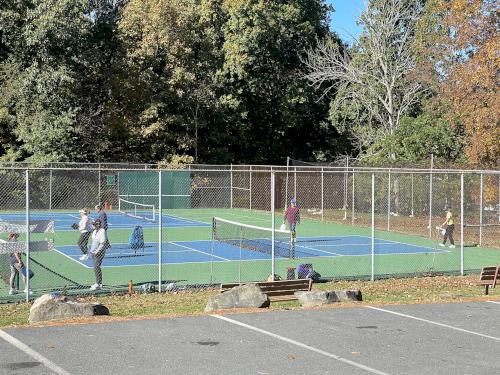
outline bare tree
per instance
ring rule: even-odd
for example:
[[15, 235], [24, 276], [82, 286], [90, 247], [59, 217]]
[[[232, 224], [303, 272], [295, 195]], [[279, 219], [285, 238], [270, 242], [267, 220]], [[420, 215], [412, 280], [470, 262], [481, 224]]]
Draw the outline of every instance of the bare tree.
[[421, 9], [421, 0], [370, 0], [366, 11], [362, 13], [359, 21], [365, 28], [359, 40], [349, 51], [341, 52], [339, 46], [327, 40], [319, 43], [316, 49], [308, 51], [307, 57], [304, 62], [310, 70], [306, 77], [312, 84], [323, 90], [324, 96], [333, 91], [337, 91], [332, 104], [332, 113], [338, 112], [339, 116], [332, 115], [334, 124], [342, 133], [349, 127], [360, 149], [365, 149], [378, 139], [393, 134], [399, 125], [402, 117], [415, 102], [422, 90], [422, 86], [417, 82], [408, 79], [408, 75], [415, 67], [412, 52], [416, 25]]

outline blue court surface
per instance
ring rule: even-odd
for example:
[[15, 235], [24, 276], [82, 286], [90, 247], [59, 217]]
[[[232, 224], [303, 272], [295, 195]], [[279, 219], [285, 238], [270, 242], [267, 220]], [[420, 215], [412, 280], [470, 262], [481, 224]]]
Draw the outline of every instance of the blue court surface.
[[[242, 248], [236, 245], [216, 241], [212, 247], [212, 241], [188, 241], [168, 242], [162, 243], [162, 264], [169, 264], [237, 261], [242, 260], [246, 261], [265, 260], [272, 259], [268, 253]], [[295, 243], [295, 258], [354, 256], [371, 256], [371, 238], [363, 236], [344, 236], [342, 237], [319, 237], [299, 238], [299, 242]], [[150, 265], [158, 265], [158, 243], [150, 242], [145, 244], [144, 252], [140, 249], [135, 251], [126, 244], [112, 244], [112, 248], [107, 250], [103, 265], [105, 267]], [[431, 253], [446, 253], [450, 251], [386, 240], [376, 239], [375, 244], [375, 255]], [[81, 253], [77, 245], [57, 246], [55, 250], [86, 267], [92, 267], [92, 258], [85, 261], [79, 260]], [[285, 246], [288, 255], [290, 245], [277, 243], [276, 248], [285, 251]], [[270, 241], [264, 238], [258, 246], [269, 249]], [[257, 240], [252, 240], [256, 249]], [[276, 257], [283, 258], [289, 258], [283, 255]]]
[[[70, 225], [80, 220], [80, 214], [76, 212], [33, 212], [30, 215], [30, 220], [53, 220], [55, 225], [55, 231], [72, 230]], [[158, 218], [154, 221], [145, 220], [118, 213], [111, 212], [107, 212], [109, 229], [119, 229], [123, 228], [130, 229], [136, 225], [140, 225], [146, 228], [151, 227], [158, 227]], [[190, 227], [211, 226], [211, 224], [169, 215], [162, 215], [162, 227]], [[0, 213], [0, 220], [26, 220], [25, 213]], [[90, 215], [91, 218], [98, 216], [94, 211]]]

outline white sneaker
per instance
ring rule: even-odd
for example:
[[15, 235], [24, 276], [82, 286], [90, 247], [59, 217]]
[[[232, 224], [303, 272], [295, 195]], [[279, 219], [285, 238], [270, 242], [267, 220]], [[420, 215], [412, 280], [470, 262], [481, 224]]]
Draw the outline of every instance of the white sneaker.
[[83, 261], [88, 260], [89, 256], [87, 254], [83, 254], [79, 259], [80, 260], [85, 260]]
[[96, 284], [98, 283], [94, 284], [90, 287], [90, 290], [96, 290], [101, 289], [102, 285], [103, 284]]
[[455, 248], [455, 245], [450, 245], [449, 248]]
[[32, 295], [33, 293], [31, 289], [26, 289], [26, 288], [22, 291], [26, 294]]
[[439, 246], [444, 247], [445, 245], [443, 243], [439, 243]]
[[9, 291], [9, 295], [13, 295], [18, 293], [18, 290], [16, 289], [10, 289]]

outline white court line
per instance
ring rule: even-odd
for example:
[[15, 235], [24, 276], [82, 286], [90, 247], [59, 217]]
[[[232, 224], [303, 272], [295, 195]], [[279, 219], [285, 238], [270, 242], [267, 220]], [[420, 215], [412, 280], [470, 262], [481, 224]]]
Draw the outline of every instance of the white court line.
[[12, 336], [1, 330], [0, 331], [0, 337], [12, 345], [16, 347], [33, 358], [39, 362], [43, 364], [48, 368], [57, 374], [62, 375], [72, 375], [68, 372], [55, 364], [17, 339]]
[[315, 247], [311, 247], [302, 245], [298, 245], [296, 242], [295, 249], [300, 248], [302, 248], [310, 250], [317, 252], [319, 252], [331, 255], [340, 256], [342, 255], [334, 252], [322, 250]]
[[413, 316], [384, 309], [371, 306], [366, 306], [366, 308], [388, 313], [403, 317], [412, 319], [439, 326], [457, 331], [474, 335], [482, 337], [491, 339], [495, 341], [500, 341], [500, 337], [491, 336], [472, 331], [449, 325]]
[[192, 251], [196, 252], [213, 257], [221, 259], [225, 261], [230, 261], [230, 259], [228, 259], [218, 256], [202, 251], [192, 248], [187, 246], [181, 245], [175, 242], [169, 241], [168, 243], [181, 247], [185, 248]]
[[487, 302], [495, 304], [499, 304], [500, 306], [500, 301], [487, 301]]
[[257, 332], [264, 334], [283, 341], [296, 346], [339, 361], [366, 371], [374, 374], [385, 375], [389, 375], [389, 374], [364, 365], [339, 356], [329, 352], [324, 351], [294, 340], [276, 334], [229, 318], [219, 315], [211, 315], [212, 317], [220, 319], [236, 325], [238, 325]]
[[[60, 254], [71, 260], [84, 267], [89, 269], [94, 267], [92, 267], [88, 266], [77, 259], [76, 259], [69, 255], [59, 250], [58, 249], [56, 245], [52, 251], [58, 252]], [[62, 245], [64, 246], [60, 246], [60, 248], [71, 246], [76, 246], [74, 245]], [[80, 255], [75, 255], [75, 257], [78, 257], [82, 255]]]

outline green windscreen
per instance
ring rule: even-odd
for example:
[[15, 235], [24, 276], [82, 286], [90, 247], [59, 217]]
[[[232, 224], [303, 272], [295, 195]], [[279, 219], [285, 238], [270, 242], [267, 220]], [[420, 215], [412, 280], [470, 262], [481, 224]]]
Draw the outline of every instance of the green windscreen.
[[[130, 201], [145, 204], [152, 204], [158, 207], [158, 184], [159, 176], [158, 172], [150, 171], [128, 171], [119, 173], [119, 194], [121, 198], [125, 198]], [[162, 209], [187, 208], [191, 208], [190, 179], [190, 171], [162, 171]]]

